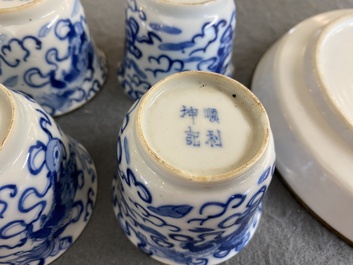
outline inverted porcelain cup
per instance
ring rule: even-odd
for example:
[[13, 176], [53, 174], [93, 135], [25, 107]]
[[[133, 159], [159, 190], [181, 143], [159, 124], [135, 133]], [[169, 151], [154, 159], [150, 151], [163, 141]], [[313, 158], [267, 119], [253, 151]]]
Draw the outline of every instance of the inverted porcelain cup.
[[262, 210], [262, 202], [271, 180], [275, 161], [274, 144], [267, 114], [258, 99], [246, 88], [236, 81], [225, 76], [213, 73], [192, 71], [174, 74], [162, 80], [149, 90], [129, 111], [121, 127], [117, 148], [118, 173], [113, 182], [113, 193], [114, 209], [119, 223], [131, 242], [153, 258], [168, 264], [217, 264], [229, 259], [240, 251], [250, 240], [258, 226]]
[[49, 114], [56, 116], [69, 112], [81, 106], [94, 96], [102, 86], [107, 72], [104, 55], [95, 45], [89, 31], [84, 12], [79, 0], [0, 0], [0, 82], [9, 88], [19, 90], [33, 97]]
[[95, 202], [97, 189], [97, 178], [94, 164], [90, 156], [81, 144], [66, 135], [49, 115], [31, 98], [19, 92], [10, 91], [0, 84], [0, 264], [48, 264], [62, 254], [69, 248], [82, 232], [91, 216]]
[[142, 96], [150, 87], [168, 75], [178, 72], [190, 70], [198, 70], [214, 72], [231, 76], [233, 69], [231, 62], [236, 21], [236, 9], [234, 0], [128, 0], [126, 8], [125, 35], [125, 46], [124, 57], [117, 72], [123, 90], [131, 99], [135, 100]]

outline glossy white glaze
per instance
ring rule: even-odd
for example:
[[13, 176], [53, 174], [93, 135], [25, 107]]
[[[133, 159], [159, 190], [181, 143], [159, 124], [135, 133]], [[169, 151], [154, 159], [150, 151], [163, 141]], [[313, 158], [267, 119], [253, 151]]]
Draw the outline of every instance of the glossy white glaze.
[[[277, 161], [277, 166], [284, 179], [301, 200], [329, 225], [349, 240], [353, 240], [353, 233], [351, 228], [353, 207], [353, 182], [351, 176], [353, 168], [353, 149], [349, 141], [349, 134], [343, 136], [341, 128], [342, 120], [333, 114], [321, 90], [322, 80], [317, 79], [315, 55], [320, 34], [325, 31], [331, 22], [341, 20], [344, 16], [353, 14], [353, 10], [342, 10], [319, 15], [302, 22], [287, 33], [267, 52], [259, 64], [253, 79], [252, 89], [263, 103], [270, 117], [276, 143]], [[320, 58], [333, 59], [325, 52], [320, 52]], [[335, 79], [334, 72], [330, 72], [330, 77]], [[329, 71], [326, 66], [323, 71]]]
[[79, 0], [34, 0], [30, 1], [9, 1], [18, 6], [6, 7], [2, 4], [8, 1], [0, 1], [0, 54], [2, 60], [0, 82], [10, 89], [19, 90], [31, 96], [52, 116], [56, 116], [66, 113], [83, 105], [95, 95], [101, 87], [106, 77], [105, 57], [95, 45], [89, 31], [83, 8]]
[[202, 176], [223, 174], [237, 169], [252, 160], [260, 150], [265, 141], [265, 131], [262, 115], [266, 115], [258, 106], [258, 102], [244, 93], [232, 93], [234, 84], [220, 81], [217, 76], [207, 75], [200, 77], [185, 74], [182, 79], [172, 79], [159, 85], [162, 92], [150, 95], [144, 106], [141, 110], [142, 114], [141, 120], [143, 132], [146, 136], [147, 143], [161, 158], [174, 167], [186, 172], [191, 175]]
[[0, 149], [1, 149], [13, 125], [13, 121], [15, 113], [14, 112], [14, 103], [11, 94], [9, 94], [8, 90], [7, 90], [1, 86], [0, 87]]
[[37, 0], [0, 0], [0, 10], [6, 8], [18, 7], [28, 3], [36, 1]]
[[[234, 80], [218, 74], [203, 72], [183, 72], [169, 76], [158, 83], [133, 105], [124, 120], [119, 134], [117, 148], [118, 174], [113, 182], [113, 198], [116, 217], [132, 243], [148, 253], [153, 253], [152, 257], [167, 264], [182, 264], [191, 263], [218, 264], [237, 254], [248, 242], [256, 230], [261, 214], [261, 202], [271, 181], [275, 161], [274, 144], [267, 115], [262, 106], [249, 90]], [[204, 129], [221, 130], [222, 146], [217, 146], [219, 139], [214, 139], [213, 149], [202, 135]], [[215, 118], [211, 119], [203, 113], [203, 108], [215, 108], [218, 114], [219, 124]], [[200, 130], [199, 139], [190, 139], [187, 131], [196, 129]], [[197, 116], [189, 115], [190, 106], [199, 111]], [[183, 237], [190, 242], [198, 242], [184, 246]]]
[[156, 0], [158, 1], [170, 4], [177, 5], [195, 5], [206, 4], [218, 1], [220, 0]]
[[1, 128], [13, 120], [5, 142], [0, 150], [0, 194], [1, 198], [0, 219], [0, 226], [2, 230], [0, 258], [0, 263], [7, 264], [48, 264], [66, 251], [82, 232], [91, 216], [95, 202], [97, 189], [97, 178], [94, 164], [90, 156], [81, 144], [64, 134], [60, 128], [50, 116], [32, 99], [27, 96], [11, 91], [0, 85], [0, 124]]
[[123, 60], [120, 65], [118, 76], [124, 90], [133, 100], [140, 98], [149, 88], [164, 78], [174, 73], [190, 70], [197, 70], [215, 72], [231, 76], [233, 69], [231, 61], [236, 25], [236, 8], [234, 0], [219, 0], [215, 1], [203, 0], [186, 1], [178, 0], [127, 0], [126, 17], [125, 23], [126, 31], [130, 33], [126, 35], [126, 45]]
[[353, 135], [353, 66], [351, 62], [353, 61], [353, 50], [351, 46], [353, 42], [353, 15], [348, 15], [330, 23], [320, 35], [316, 48], [316, 63], [315, 67], [317, 71], [317, 75], [320, 80], [319, 84], [329, 107], [333, 112], [341, 121], [344, 125], [341, 127], [348, 127], [349, 133]]

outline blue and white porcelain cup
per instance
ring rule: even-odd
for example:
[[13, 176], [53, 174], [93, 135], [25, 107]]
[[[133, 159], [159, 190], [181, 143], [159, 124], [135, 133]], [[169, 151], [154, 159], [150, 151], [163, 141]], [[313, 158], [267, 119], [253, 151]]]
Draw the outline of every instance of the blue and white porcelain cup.
[[95, 204], [97, 189], [97, 178], [94, 164], [89, 154], [81, 144], [63, 133], [52, 117], [44, 111], [42, 107], [31, 98], [21, 92], [10, 91], [0, 84], [0, 264], [48, 264], [66, 251], [78, 237], [86, 226], [90, 218]]
[[234, 80], [225, 76], [208, 72], [195, 72], [191, 71], [174, 74], [160, 81], [132, 106], [123, 122], [118, 139], [117, 149], [118, 173], [113, 182], [113, 198], [115, 214], [122, 228], [132, 243], [152, 257], [166, 264], [217, 264], [230, 258], [239, 252], [249, 242], [258, 226], [262, 211], [262, 200], [269, 186], [275, 166], [275, 158], [274, 143], [267, 114], [260, 102], [249, 90]]
[[104, 56], [100, 50], [96, 47], [90, 34], [83, 9], [79, 0], [0, 0], [0, 82], [10, 89], [17, 89], [31, 96], [50, 114], [54, 116], [64, 114], [81, 106], [94, 96], [102, 86], [107, 74], [107, 70]]
[[227, 75], [231, 75], [233, 69], [231, 61], [236, 21], [236, 10], [234, 0], [127, 0], [126, 15], [125, 50], [123, 59], [118, 70], [118, 77], [122, 87], [127, 95], [134, 100], [138, 99], [153, 85], [168, 75], [178, 72], [189, 70], [196, 70], [209, 71]]

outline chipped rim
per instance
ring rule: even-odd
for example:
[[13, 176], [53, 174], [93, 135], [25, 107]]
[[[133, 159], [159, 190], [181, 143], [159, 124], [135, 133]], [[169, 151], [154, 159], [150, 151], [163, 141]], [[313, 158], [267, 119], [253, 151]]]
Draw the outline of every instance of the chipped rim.
[[[236, 178], [247, 172], [250, 169], [262, 158], [266, 151], [270, 141], [270, 123], [264, 107], [255, 95], [247, 88], [240, 83], [226, 76], [212, 72], [196, 71], [187, 71], [173, 74], [163, 79], [150, 88], [142, 98], [138, 107], [136, 117], [136, 128], [138, 140], [141, 145], [144, 152], [150, 157], [151, 157], [153, 162], [161, 168], [166, 171], [185, 180], [200, 183], [212, 183], [224, 181], [230, 179]], [[149, 99], [157, 94], [159, 90], [163, 88], [165, 84], [171, 79], [177, 78], [181, 78], [185, 75], [206, 75], [221, 79], [219, 82], [228, 83], [227, 87], [236, 87], [237, 93], [240, 93], [253, 102], [259, 107], [258, 112], [260, 114], [258, 123], [262, 129], [262, 140], [260, 146], [254, 156], [242, 165], [236, 168], [220, 174], [202, 175], [198, 175], [192, 174], [184, 170], [177, 168], [165, 160], [157, 153], [153, 149], [148, 142], [143, 132], [142, 123], [142, 114]]]

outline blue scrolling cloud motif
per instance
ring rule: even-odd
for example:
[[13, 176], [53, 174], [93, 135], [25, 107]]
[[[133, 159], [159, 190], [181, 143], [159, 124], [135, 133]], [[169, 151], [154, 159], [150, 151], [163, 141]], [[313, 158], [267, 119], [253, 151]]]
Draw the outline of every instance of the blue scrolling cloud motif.
[[125, 182], [130, 188], [132, 185], [137, 189], [137, 193], [141, 200], [142, 200], [147, 203], [151, 203], [152, 201], [152, 197], [150, 192], [142, 182], [137, 181], [135, 176], [131, 169], [127, 169], [126, 176], [122, 171], [121, 174], [121, 179], [125, 181]]
[[[8, 190], [7, 191], [8, 195], [10, 198], [14, 198], [17, 194], [17, 189], [16, 185], [10, 185], [12, 184], [0, 187], [0, 193], [5, 193], [1, 196], [3, 197], [5, 194], [6, 193], [2, 191]], [[0, 208], [0, 218], [4, 218], [4, 215], [8, 207], [8, 203], [4, 200], [1, 200], [0, 198], [0, 206], [2, 209]]]
[[[214, 24], [211, 22], [205, 22], [201, 28], [201, 32], [192, 37], [193, 38], [189, 41], [184, 41], [176, 43], [164, 43], [159, 45], [159, 49], [163, 51], [184, 51], [189, 48], [195, 47], [199, 40], [205, 39], [207, 35], [212, 29], [214, 32], [214, 37], [209, 40], [208, 41], [205, 45], [204, 47], [197, 47], [193, 50], [189, 52], [190, 56], [194, 54], [194, 53], [201, 52], [205, 53], [206, 52], [208, 47], [213, 43], [217, 41], [218, 36], [220, 29], [221, 28], [227, 25], [227, 21], [223, 19]], [[208, 32], [206, 35], [206, 31]]]
[[137, 46], [138, 43], [144, 43], [149, 45], [153, 45], [156, 41], [161, 42], [162, 39], [155, 33], [150, 31], [145, 35], [139, 36], [140, 28], [140, 27], [137, 21], [132, 17], [129, 17], [126, 23], [127, 24], [126, 29], [126, 37], [125, 35], [126, 43], [126, 47], [131, 54], [134, 55], [135, 58], [139, 59], [143, 56], [142, 52]]
[[86, 211], [84, 219], [85, 222], [87, 222], [93, 211], [94, 207], [94, 199], [95, 193], [93, 189], [91, 188], [89, 188], [87, 195], [87, 200], [86, 207]]
[[219, 202], [208, 202], [203, 205], [202, 206], [199, 211], [200, 216], [204, 216], [203, 215], [207, 208], [211, 208], [214, 210], [210, 212], [215, 212], [216, 214], [209, 215], [203, 218], [195, 218], [188, 221], [188, 223], [197, 222], [202, 226], [204, 223], [210, 220], [215, 218], [219, 218], [220, 216], [224, 215], [229, 208], [234, 209], [242, 205], [246, 198], [246, 195], [238, 194], [233, 194], [225, 203]]
[[[222, 35], [220, 41], [220, 45], [217, 52], [217, 56], [202, 60], [198, 65], [198, 70], [202, 70], [204, 66], [202, 65], [208, 65], [207, 70], [218, 73], [225, 74], [229, 65], [226, 62], [229, 57], [232, 53], [232, 49], [234, 37], [234, 30], [231, 25], [236, 22], [235, 21], [235, 13], [234, 11], [230, 20], [231, 21], [233, 21], [228, 25], [226, 29]], [[197, 51], [195, 49], [195, 51], [193, 53]]]
[[123, 69], [132, 69], [136, 72], [136, 76], [142, 79], [146, 79], [147, 77], [145, 73], [141, 70], [134, 60], [132, 60], [125, 58], [127, 59], [122, 62], [124, 65]]
[[138, 13], [139, 14], [139, 18], [143, 21], [146, 21], [146, 15], [144, 11], [139, 8], [136, 2], [136, 0], [128, 0], [127, 7], [130, 11], [134, 13]]
[[[142, 96], [151, 86], [154, 82], [172, 73], [190, 70], [201, 70], [215, 72], [222, 74], [230, 74], [230, 61], [232, 50], [234, 37], [236, 14], [234, 9], [229, 19], [221, 19], [216, 22], [212, 20], [205, 22], [197, 32], [189, 39], [183, 39], [183, 29], [179, 27], [167, 25], [159, 22], [149, 21], [155, 18], [148, 18], [145, 12], [137, 5], [136, 0], [129, 0], [128, 3], [126, 20], [125, 49], [123, 61], [121, 63], [118, 72], [118, 76], [122, 86], [125, 91], [131, 98], [135, 100]], [[149, 54], [150, 46], [158, 47], [159, 53]], [[165, 36], [179, 36], [176, 42], [166, 40]]]
[[[27, 61], [30, 55], [30, 48], [27, 48], [33, 46], [36, 50], [40, 50], [42, 46], [42, 42], [37, 38], [34, 36], [25, 36], [22, 40], [16, 39], [12, 39], [8, 40], [7, 44], [3, 44], [1, 48], [0, 58], [0, 77], [3, 73], [3, 68], [1, 64], [1, 62], [3, 62], [8, 66], [14, 68], [20, 65], [21, 61]], [[13, 51], [17, 51], [16, 56], [13, 56], [11, 59], [6, 56], [12, 52]], [[11, 60], [13, 61], [8, 61]]]
[[[84, 29], [85, 20], [82, 16], [80, 22], [73, 23], [68, 19], [62, 19], [57, 22], [54, 29], [56, 38], [60, 41], [68, 41], [69, 47], [66, 54], [60, 57], [58, 49], [54, 48], [49, 49], [46, 54], [46, 62], [55, 68], [48, 73], [44, 74], [40, 68], [33, 68], [26, 71], [24, 78], [27, 85], [34, 88], [40, 88], [48, 84], [55, 88], [60, 89], [68, 88], [72, 82], [84, 77], [86, 71], [94, 71], [93, 66], [93, 44], [89, 41], [89, 37]], [[59, 63], [70, 59], [71, 64], [69, 70], [59, 71]], [[38, 79], [43, 81], [39, 84]]]
[[[222, 201], [209, 201], [197, 206], [190, 204], [169, 204], [155, 205], [154, 198], [147, 185], [146, 181], [137, 177], [137, 172], [131, 169], [134, 165], [130, 154], [129, 139], [124, 132], [129, 123], [129, 119], [127, 118], [120, 132], [118, 143], [118, 152], [119, 172], [114, 178], [113, 201], [117, 219], [127, 236], [131, 237], [140, 249], [148, 254], [172, 261], [173, 263], [190, 264], [208, 264], [210, 259], [223, 259], [234, 252], [238, 252], [248, 243], [257, 225], [262, 208], [261, 202], [267, 190], [267, 185], [265, 181], [271, 171], [271, 166], [261, 173], [256, 191], [251, 196], [247, 193], [242, 194], [236, 193]], [[187, 230], [183, 227], [176, 226], [172, 221], [183, 219], [184, 223], [192, 225]], [[128, 117], [137, 109], [134, 105], [129, 112]], [[266, 175], [266, 179], [262, 176]]]
[[157, 69], [147, 68], [146, 69], [147, 72], [152, 72], [154, 77], [158, 77], [158, 73], [167, 73], [172, 71], [175, 72], [183, 71], [184, 69], [184, 61], [178, 59], [176, 60], [172, 60], [169, 56], [163, 55], [162, 55], [157, 58], [151, 56], [150, 58], [149, 56], [149, 61], [150, 63], [154, 61], [155, 62], [159, 65], [166, 65], [166, 67]]
[[[36, 97], [37, 102], [44, 106], [48, 112], [53, 115], [58, 111], [64, 111], [74, 103], [87, 101], [92, 95], [96, 93], [101, 86], [107, 71], [102, 59], [97, 57], [94, 46], [87, 32], [87, 22], [82, 15], [76, 23], [69, 19], [60, 19], [51, 24], [45, 24], [39, 31], [38, 36], [26, 36], [21, 39], [13, 38], [2, 44], [0, 52], [0, 77], [8, 72], [3, 66], [9, 68], [16, 68], [21, 66], [31, 58], [37, 58], [45, 60], [46, 66], [32, 66], [25, 68], [25, 72], [4, 78], [0, 81], [5, 84], [10, 88], [20, 89], [18, 85], [22, 82], [36, 94], [35, 90], [47, 87], [52, 92], [46, 92]], [[52, 47], [44, 51], [42, 43], [48, 36], [50, 32], [61, 45], [67, 45], [66, 53], [62, 54], [57, 47]], [[74, 8], [73, 12], [78, 12], [77, 6], [78, 0]], [[99, 69], [95, 65], [98, 59]], [[14, 51], [16, 51], [16, 56], [13, 58]], [[38, 49], [39, 55], [34, 52]], [[26, 94], [31, 92], [26, 90]], [[101, 71], [100, 75], [97, 70]]]
[[151, 86], [151, 84], [146, 81], [142, 80], [139, 76], [135, 75], [131, 76], [132, 75], [126, 75], [126, 79], [123, 79], [122, 81], [122, 85], [124, 88], [128, 88], [128, 92], [127, 92], [130, 97], [134, 99], [138, 99], [143, 96], [144, 92], [148, 90]]
[[[0, 247], [0, 264], [25, 265], [34, 262], [38, 264], [44, 264], [46, 259], [56, 255], [70, 246], [73, 241], [72, 235], [62, 236], [68, 226], [79, 221], [86, 209], [86, 215], [84, 219], [86, 222], [93, 209], [93, 203], [94, 191], [89, 188], [87, 204], [80, 200], [75, 200], [75, 194], [85, 186], [84, 171], [90, 172], [93, 181], [95, 181], [95, 173], [89, 170], [93, 162], [88, 159], [88, 154], [77, 151], [76, 142], [70, 138], [68, 149], [59, 138], [55, 137], [53, 129], [59, 129], [42, 109], [36, 109], [40, 116], [38, 120], [41, 129], [47, 137], [46, 141], [39, 140], [29, 148], [27, 164], [30, 178], [46, 177], [46, 182], [39, 188], [34, 186], [23, 189], [14, 184], [7, 185], [0, 188], [1, 193], [9, 189], [9, 198], [19, 197], [17, 210], [25, 216], [28, 212], [33, 216], [31, 220], [14, 219], [0, 228], [0, 239], [3, 243]], [[6, 215], [6, 210], [9, 202], [2, 200], [0, 202], [0, 218]], [[53, 193], [53, 205], [48, 210], [47, 199], [50, 189]], [[26, 244], [33, 244], [33, 248], [29, 250], [21, 250], [16, 253], [16, 249]], [[17, 245], [7, 245], [5, 240], [14, 238], [14, 242], [19, 238]], [[4, 255], [6, 249], [14, 250], [9, 254]], [[81, 160], [82, 168], [77, 164]], [[63, 133], [59, 130], [59, 134]], [[45, 208], [47, 213], [44, 213]]]
[[[151, 235], [157, 241], [161, 244], [170, 244], [167, 237], [159, 232], [157, 228], [167, 227], [170, 232], [178, 232], [180, 229], [167, 223], [167, 222], [157, 215], [153, 214], [148, 211], [140, 204], [135, 202], [129, 197], [129, 201], [126, 201], [125, 197], [121, 197], [121, 193], [119, 194], [113, 194], [113, 199], [114, 205], [119, 207], [120, 211], [121, 210], [117, 216], [119, 222], [127, 235], [132, 235], [132, 233], [136, 235], [142, 235], [139, 230], [146, 232]], [[128, 206], [131, 202], [134, 206], [134, 208]], [[117, 177], [114, 179], [117, 181], [122, 181]], [[119, 190], [123, 193], [123, 189]]]
[[[249, 200], [245, 211], [236, 214], [236, 221], [231, 224], [229, 223], [234, 216], [228, 217], [223, 208], [236, 208], [243, 204], [245, 199], [246, 195], [232, 196], [225, 203], [219, 202], [214, 202], [206, 203], [199, 209], [199, 213], [202, 215], [206, 208], [215, 205], [223, 205], [222, 210], [218, 215], [219, 229], [203, 227], [196, 227], [190, 230], [191, 235], [182, 233], [182, 228], [168, 224], [167, 218], [183, 218], [188, 216], [194, 208], [190, 205], [164, 205], [157, 207], [151, 205], [147, 207], [132, 200], [125, 192], [126, 186], [121, 183], [125, 181], [125, 177], [117, 178], [115, 180], [120, 188], [113, 193], [114, 206], [117, 210], [117, 218], [125, 233], [129, 236], [135, 236], [139, 241], [137, 244], [140, 249], [150, 255], [154, 255], [172, 260], [173, 262], [185, 264], [208, 264], [208, 258], [200, 258], [209, 255], [221, 259], [225, 257], [232, 251], [240, 251], [247, 243], [250, 239], [251, 235], [250, 229], [256, 224], [257, 220], [253, 219], [255, 211], [261, 211], [261, 206], [259, 203], [262, 197], [258, 195], [263, 193], [267, 190], [265, 185]], [[159, 232], [158, 228], [167, 228], [172, 229], [168, 236]], [[226, 235], [224, 229], [234, 225], [234, 232]], [[172, 248], [178, 245], [184, 252], [177, 251]], [[211, 216], [203, 221], [205, 223], [216, 216]], [[198, 221], [194, 218], [189, 221]], [[176, 233], [171, 231], [176, 229]], [[139, 186], [143, 185], [140, 181]]]

